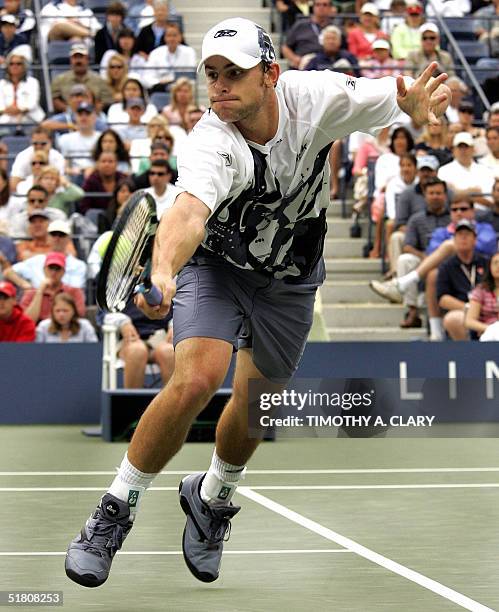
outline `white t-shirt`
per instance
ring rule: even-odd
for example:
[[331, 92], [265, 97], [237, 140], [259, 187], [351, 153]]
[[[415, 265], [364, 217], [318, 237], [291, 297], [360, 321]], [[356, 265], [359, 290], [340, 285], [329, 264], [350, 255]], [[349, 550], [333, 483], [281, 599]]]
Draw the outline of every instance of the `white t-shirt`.
[[[11, 176], [13, 176], [25, 179], [32, 174], [32, 168], [31, 164], [34, 152], [34, 146], [30, 146], [19, 152], [14, 161], [11, 172]], [[49, 150], [48, 159], [49, 165], [55, 166], [63, 176], [65, 172], [65, 162], [64, 157], [60, 152], [52, 148]]]
[[353, 77], [329, 71], [311, 72], [288, 71], [282, 75], [276, 88], [279, 110], [279, 124], [275, 136], [264, 145], [247, 142], [234, 125], [224, 123], [213, 113], [206, 113], [188, 136], [178, 155], [178, 186], [201, 200], [211, 210], [202, 247], [220, 255], [237, 267], [260, 270], [280, 278], [287, 276], [309, 276], [321, 256], [326, 229], [326, 210], [329, 203], [329, 172], [328, 155], [331, 143], [357, 130], [372, 133], [399, 121], [402, 113], [396, 102], [396, 81], [392, 76], [373, 80]]
[[61, 152], [68, 161], [70, 166], [83, 169], [93, 166], [95, 163], [91, 157], [92, 151], [101, 133], [101, 132], [94, 131], [91, 135], [85, 136], [78, 132], [73, 132], [61, 135], [59, 139], [59, 147]]
[[440, 167], [438, 171], [438, 177], [448, 183], [456, 190], [464, 190], [472, 188], [480, 188], [481, 192], [489, 195], [492, 191], [494, 180], [494, 174], [487, 166], [473, 162], [469, 167], [465, 167], [456, 160], [451, 162]]
[[488, 153], [488, 154], [478, 159], [478, 163], [483, 165], [493, 172], [493, 176], [494, 174], [495, 179], [499, 179], [499, 158], [495, 157], [492, 153]]
[[183, 190], [172, 184], [167, 184], [167, 188], [162, 196], [158, 196], [155, 191], [153, 187], [146, 188], [144, 191], [152, 195], [155, 200], [156, 204], [156, 214], [159, 221], [164, 212], [173, 205], [178, 194], [182, 192]]
[[77, 19], [79, 23], [90, 30], [91, 37], [93, 38], [97, 32], [102, 27], [91, 9], [84, 7], [79, 3], [74, 6], [64, 1], [60, 2], [55, 1], [47, 3], [41, 10], [40, 30], [43, 44], [47, 44], [48, 35], [52, 27], [59, 22], [66, 22], [68, 18]]
[[174, 53], [170, 52], [167, 45], [162, 45], [151, 51], [146, 64], [147, 69], [144, 75], [144, 81], [149, 88], [160, 82], [160, 80], [166, 77], [171, 77], [172, 82], [174, 79], [174, 70], [196, 70], [197, 65], [196, 54], [194, 49], [186, 45], [178, 45]]
[[[118, 102], [111, 105], [108, 110], [107, 115], [108, 123], [112, 129], [116, 130], [118, 126], [112, 124], [128, 124], [129, 120], [129, 115], [123, 107], [123, 102]], [[158, 110], [154, 104], [148, 103], [145, 111], [141, 118], [141, 123], [146, 124], [154, 117], [158, 116]]]

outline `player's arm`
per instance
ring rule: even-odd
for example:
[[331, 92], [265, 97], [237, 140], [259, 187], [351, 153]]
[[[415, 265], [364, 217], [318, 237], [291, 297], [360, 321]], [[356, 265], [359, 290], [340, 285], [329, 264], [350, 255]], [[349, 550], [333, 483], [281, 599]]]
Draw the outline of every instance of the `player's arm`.
[[183, 266], [187, 263], [203, 240], [205, 233], [205, 224], [210, 214], [209, 208], [200, 200], [187, 192], [182, 192], [177, 198], [174, 205], [163, 214], [156, 234], [154, 247], [151, 279], [153, 283], [163, 294], [163, 301], [161, 306], [152, 307], [147, 305], [142, 296], [138, 297], [137, 304], [149, 318], [162, 318], [167, 315], [171, 305], [171, 301], [175, 294], [175, 284], [174, 279]]

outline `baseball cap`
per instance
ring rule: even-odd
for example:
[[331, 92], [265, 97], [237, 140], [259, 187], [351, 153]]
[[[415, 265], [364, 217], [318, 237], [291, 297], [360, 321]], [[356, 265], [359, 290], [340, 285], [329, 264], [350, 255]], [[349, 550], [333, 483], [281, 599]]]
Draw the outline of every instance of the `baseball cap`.
[[133, 97], [135, 98], [131, 98], [126, 101], [126, 108], [130, 108], [135, 107], [145, 108], [145, 104], [143, 99], [138, 97]]
[[70, 56], [77, 54], [88, 55], [89, 53], [88, 49], [86, 45], [81, 43], [76, 43], [71, 46], [70, 51]]
[[0, 17], [0, 23], [9, 23], [9, 24], [17, 26], [18, 25], [18, 21], [16, 17], [14, 15], [10, 14], [5, 14]]
[[476, 237], [477, 233], [475, 223], [467, 219], [461, 219], [456, 225], [455, 230], [456, 234], [459, 230], [460, 231], [465, 229], [472, 232]]
[[472, 135], [467, 132], [459, 132], [454, 136], [453, 141], [453, 147], [459, 146], [461, 144], [468, 145], [466, 146], [473, 147], [474, 145], [474, 141]]
[[44, 218], [48, 220], [50, 219], [50, 217], [48, 213], [45, 209], [35, 209], [29, 214], [28, 218], [31, 222], [31, 219], [38, 217]]
[[66, 265], [66, 257], [64, 253], [56, 252], [51, 252], [46, 255], [45, 262], [45, 266], [53, 265], [57, 265], [64, 269], [65, 269]]
[[490, 112], [493, 113], [498, 112], [499, 110], [499, 101], [494, 103], [493, 103], [490, 108]]
[[415, 15], [421, 15], [423, 12], [423, 7], [418, 3], [412, 3], [407, 6], [406, 11], [408, 14]]
[[417, 158], [417, 168], [420, 169], [425, 168], [429, 168], [433, 170], [438, 170], [439, 166], [440, 166], [439, 161], [437, 157], [432, 155], [424, 155], [426, 156], [421, 156]]
[[383, 39], [378, 39], [373, 42], [372, 47], [373, 50], [378, 49], [383, 49], [390, 50], [390, 44], [387, 40]]
[[76, 84], [71, 87], [69, 94], [70, 96], [79, 95], [86, 95], [88, 92], [87, 87], [86, 89], [85, 85], [80, 84]]
[[66, 221], [60, 220], [55, 220], [50, 223], [50, 224], [48, 228], [48, 233], [57, 232], [63, 233], [67, 235], [71, 235], [71, 230], [69, 225]]
[[362, 5], [360, 12], [363, 14], [367, 13], [371, 14], [375, 16], [379, 16], [379, 10], [377, 6], [373, 3], [371, 2], [367, 2]]
[[247, 19], [241, 18], [232, 18], [221, 21], [211, 28], [203, 38], [201, 58], [197, 69], [199, 73], [208, 57], [220, 55], [241, 68], [246, 69], [252, 68], [261, 62], [272, 63], [276, 61], [276, 53], [271, 38], [262, 27]]
[[419, 33], [422, 34], [425, 32], [429, 31], [435, 33], [435, 34], [439, 34], [439, 30], [435, 23], [429, 22], [427, 22], [422, 25], [421, 25], [419, 29]]
[[76, 110], [76, 112], [84, 112], [91, 113], [94, 111], [94, 107], [91, 103], [85, 102], [81, 102], [78, 106]]
[[8, 296], [9, 297], [16, 297], [16, 290], [15, 286], [11, 283], [7, 281], [0, 281], [0, 293], [2, 293]]

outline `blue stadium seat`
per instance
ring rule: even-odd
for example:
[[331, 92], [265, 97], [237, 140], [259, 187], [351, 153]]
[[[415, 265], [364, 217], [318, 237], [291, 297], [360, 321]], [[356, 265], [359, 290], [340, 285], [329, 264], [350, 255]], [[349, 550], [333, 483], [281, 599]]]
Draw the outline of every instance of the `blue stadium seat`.
[[176, 80], [182, 77], [185, 77], [195, 82], [197, 74], [195, 70], [174, 70], [175, 80]]
[[170, 100], [170, 92], [153, 92], [150, 97], [150, 102], [156, 106], [158, 112], [161, 112], [164, 107], [169, 104]]
[[499, 58], [480, 58], [477, 62], [473, 71], [474, 74], [479, 83], [483, 83], [487, 78], [491, 78], [499, 73]]
[[73, 43], [70, 41], [50, 41], [48, 43], [47, 56], [49, 64], [62, 64], [69, 65], [70, 49]]
[[474, 41], [460, 41], [459, 46], [464, 55], [470, 64], [474, 64], [480, 59], [489, 57], [489, 49], [487, 44], [482, 42]]
[[456, 40], [460, 41], [464, 40], [475, 41], [477, 37], [473, 31], [473, 19], [463, 18], [444, 18], [444, 21], [453, 35]]
[[91, 9], [96, 15], [105, 13], [107, 7], [110, 1], [107, 0], [85, 0], [84, 3], [85, 7]]
[[15, 156], [21, 151], [30, 146], [31, 140], [28, 136], [22, 135], [13, 135], [11, 136], [4, 136], [1, 140], [8, 148], [8, 166], [7, 173], [10, 173]]

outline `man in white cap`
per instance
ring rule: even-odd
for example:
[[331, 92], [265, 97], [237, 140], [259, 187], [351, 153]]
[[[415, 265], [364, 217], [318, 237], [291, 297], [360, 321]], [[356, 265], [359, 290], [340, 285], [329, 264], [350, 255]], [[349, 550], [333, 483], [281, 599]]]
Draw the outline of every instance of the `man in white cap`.
[[426, 22], [419, 29], [421, 37], [421, 48], [410, 52], [407, 57], [406, 62], [406, 74], [415, 77], [419, 75], [430, 62], [437, 62], [438, 66], [437, 71], [444, 72], [451, 76], [455, 75], [454, 64], [451, 55], [447, 52], [439, 48], [440, 40], [439, 28], [433, 22]]
[[457, 199], [468, 198], [474, 201], [477, 209], [490, 207], [490, 197], [494, 181], [494, 174], [488, 166], [474, 162], [474, 140], [469, 132], [459, 132], [453, 138], [453, 161], [440, 167], [438, 177], [447, 182], [454, 192]]
[[328, 71], [280, 73], [272, 40], [263, 28], [245, 19], [233, 18], [215, 25], [204, 37], [199, 70], [204, 69], [211, 107], [190, 133], [178, 159], [180, 195], [162, 217], [156, 236], [152, 280], [164, 296], [161, 306], [149, 307], [140, 297], [136, 303], [151, 319], [166, 316], [174, 296], [175, 373], [142, 417], [116, 477], [91, 518], [70, 545], [66, 559], [66, 573], [73, 581], [88, 587], [99, 586], [107, 579], [113, 558], [131, 528], [144, 491], [182, 445], [192, 423], [225, 379], [233, 352], [238, 350], [232, 396], [219, 419], [212, 463], [207, 473], [191, 474], [180, 483], [180, 503], [188, 518], [183, 538], [184, 559], [194, 576], [207, 583], [218, 579], [224, 540], [228, 536], [229, 520], [240, 510], [230, 502], [248, 462], [264, 432], [248, 437], [248, 386], [251, 378], [280, 391], [297, 368], [312, 323], [316, 289], [324, 281], [325, 269], [322, 255], [329, 198], [328, 155], [332, 142], [356, 130], [372, 132], [399, 121], [403, 111], [421, 124], [444, 112], [450, 96], [443, 74], [431, 82], [432, 64], [415, 83], [401, 77], [370, 80]]

